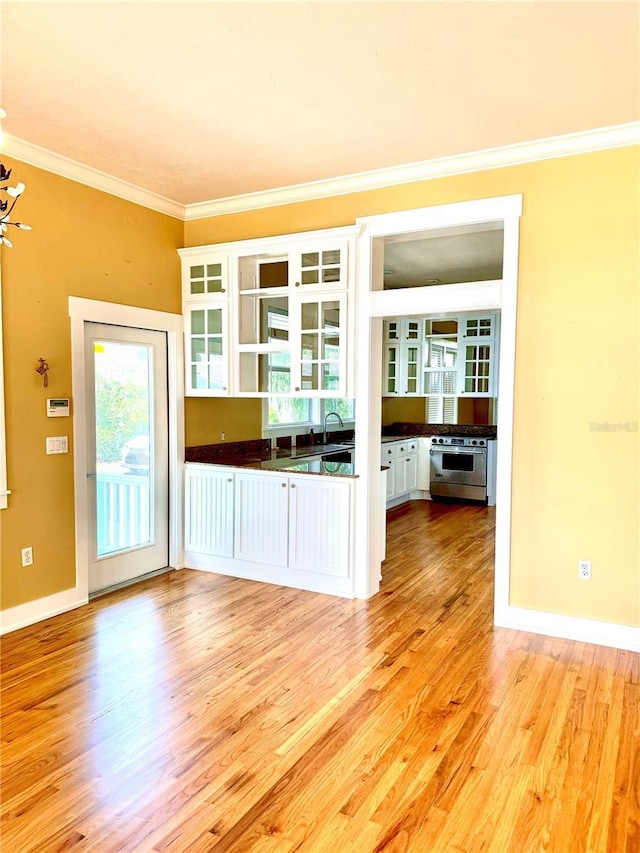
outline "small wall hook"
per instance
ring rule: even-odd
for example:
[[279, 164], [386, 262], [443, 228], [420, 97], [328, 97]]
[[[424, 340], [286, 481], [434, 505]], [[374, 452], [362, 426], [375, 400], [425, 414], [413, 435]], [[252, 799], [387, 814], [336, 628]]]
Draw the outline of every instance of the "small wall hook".
[[35, 369], [43, 378], [43, 384], [46, 389], [48, 386], [48, 372], [50, 368], [44, 358], [38, 358], [39, 366]]

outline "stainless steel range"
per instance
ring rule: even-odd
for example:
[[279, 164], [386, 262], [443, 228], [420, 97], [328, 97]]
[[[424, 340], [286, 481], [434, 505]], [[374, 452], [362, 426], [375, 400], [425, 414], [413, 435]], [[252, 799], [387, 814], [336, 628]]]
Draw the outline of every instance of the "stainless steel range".
[[490, 506], [495, 503], [495, 490], [492, 486], [494, 463], [495, 441], [491, 439], [466, 436], [433, 436], [430, 451], [430, 492], [432, 496], [460, 498], [487, 502]]

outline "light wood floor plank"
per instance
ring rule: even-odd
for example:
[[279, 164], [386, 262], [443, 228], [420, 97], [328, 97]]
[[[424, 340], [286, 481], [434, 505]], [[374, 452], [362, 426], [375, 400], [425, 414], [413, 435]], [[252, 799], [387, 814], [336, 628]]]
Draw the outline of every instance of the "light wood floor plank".
[[640, 655], [492, 627], [494, 509], [416, 502], [389, 512], [388, 554], [380, 593], [368, 602], [346, 600], [187, 570], [154, 578], [2, 639], [2, 849], [15, 853], [52, 853], [64, 850], [97, 853], [481, 853], [638, 853], [640, 849]]

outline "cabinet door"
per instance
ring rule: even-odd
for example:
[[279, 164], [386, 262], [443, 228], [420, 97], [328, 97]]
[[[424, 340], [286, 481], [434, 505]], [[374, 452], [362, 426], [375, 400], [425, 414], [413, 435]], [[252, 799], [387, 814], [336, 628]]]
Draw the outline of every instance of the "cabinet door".
[[382, 396], [397, 396], [399, 392], [399, 379], [400, 375], [399, 354], [399, 345], [392, 343], [385, 343], [383, 346], [384, 357], [383, 374], [383, 381]]
[[226, 396], [229, 392], [227, 311], [226, 304], [188, 307], [185, 316], [186, 329], [185, 340], [186, 394], [196, 396]]
[[396, 459], [393, 467], [394, 489], [394, 496], [398, 496], [404, 494], [408, 491], [407, 486], [407, 465], [405, 461], [406, 457], [402, 456]]
[[420, 364], [422, 347], [420, 343], [402, 343], [400, 350], [400, 368], [402, 373], [401, 394], [408, 396], [416, 396], [420, 395], [422, 391], [421, 386], [422, 365]]
[[349, 571], [350, 482], [339, 481], [324, 477], [308, 477], [289, 477], [289, 568], [347, 578]]
[[402, 463], [405, 469], [405, 491], [408, 492], [414, 491], [417, 487], [418, 463], [418, 456], [417, 452], [406, 456]]
[[183, 259], [182, 265], [183, 296], [185, 301], [200, 300], [212, 300], [227, 299], [229, 290], [228, 281], [228, 257], [220, 255], [215, 255], [196, 260]]
[[282, 566], [287, 566], [288, 486], [288, 479], [284, 477], [275, 477], [258, 474], [237, 473], [235, 479], [234, 551], [237, 559]]
[[461, 374], [460, 379], [460, 394], [472, 396], [484, 396], [489, 397], [494, 396], [495, 374], [495, 345], [493, 341], [485, 341], [476, 343], [464, 343], [462, 350], [462, 357], [460, 361]]
[[395, 496], [395, 471], [396, 461], [394, 458], [390, 458], [383, 462], [388, 468], [386, 483], [386, 499], [389, 500]]
[[313, 244], [289, 251], [289, 282], [294, 287], [303, 290], [312, 288], [316, 290], [347, 289], [348, 283], [348, 243], [345, 241], [336, 243]]
[[324, 294], [320, 296], [305, 295], [292, 300], [292, 310], [294, 315], [292, 357], [291, 367], [293, 390], [306, 396], [327, 397], [345, 396], [346, 378], [346, 358], [347, 346], [345, 320], [346, 316], [346, 294]]
[[185, 473], [185, 549], [205, 554], [229, 557], [233, 557], [234, 475], [231, 470], [187, 469]]

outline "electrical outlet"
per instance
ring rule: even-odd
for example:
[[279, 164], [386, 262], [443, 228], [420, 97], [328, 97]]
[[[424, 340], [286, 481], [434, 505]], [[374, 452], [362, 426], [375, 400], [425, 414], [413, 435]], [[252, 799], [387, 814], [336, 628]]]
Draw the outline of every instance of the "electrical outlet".
[[226, 437], [226, 433], [225, 432], [221, 432], [221, 441], [225, 441]]
[[585, 580], [591, 580], [591, 569], [592, 565], [590, 560], [579, 560], [578, 563], [578, 578]]
[[33, 565], [33, 548], [30, 546], [22, 549], [22, 566], [25, 567]]

